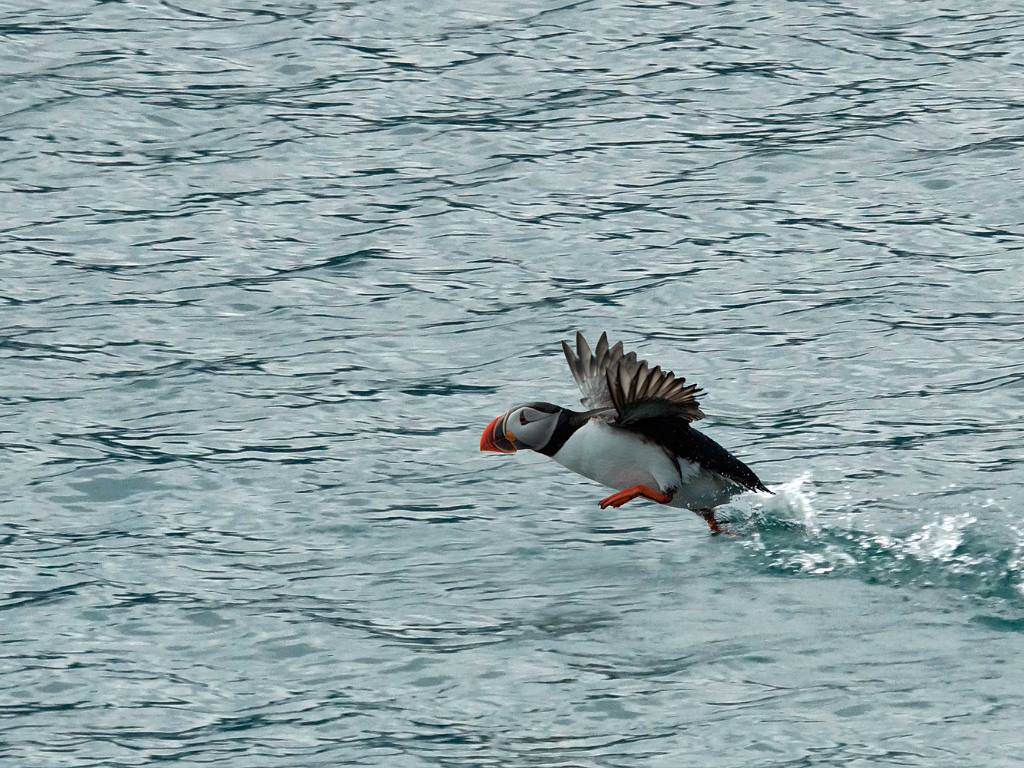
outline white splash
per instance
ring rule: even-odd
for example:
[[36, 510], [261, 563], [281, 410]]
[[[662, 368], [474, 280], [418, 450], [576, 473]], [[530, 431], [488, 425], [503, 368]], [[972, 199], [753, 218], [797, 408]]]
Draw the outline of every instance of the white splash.
[[783, 562], [787, 568], [792, 568], [802, 573], [821, 575], [832, 573], [836, 571], [848, 569], [857, 565], [856, 559], [835, 545], [830, 544], [825, 547], [824, 552], [803, 552], [795, 554]]
[[1014, 575], [1016, 582], [1014, 585], [1015, 590], [1024, 598], [1024, 527], [1019, 524], [1011, 524], [1010, 528], [1015, 538], [1015, 541], [1011, 557], [1007, 565], [1010, 572]]
[[906, 538], [903, 548], [906, 554], [923, 561], [950, 561], [964, 540], [964, 531], [977, 520], [969, 512], [945, 516], [939, 521], [927, 524], [919, 531]]
[[762, 509], [764, 514], [781, 518], [798, 519], [810, 534], [817, 534], [821, 529], [812, 503], [816, 493], [810, 486], [812, 482], [812, 473], [808, 471], [791, 480], [774, 487], [775, 496], [761, 496], [764, 500]]

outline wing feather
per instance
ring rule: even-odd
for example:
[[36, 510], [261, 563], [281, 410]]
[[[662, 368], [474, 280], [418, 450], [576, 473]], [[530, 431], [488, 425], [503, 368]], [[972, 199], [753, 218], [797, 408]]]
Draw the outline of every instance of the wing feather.
[[600, 365], [602, 361], [609, 351], [607, 333], [602, 333], [597, 346], [595, 356], [598, 365]]
[[685, 385], [685, 379], [676, 376], [671, 372], [662, 371], [659, 366], [650, 370], [645, 363], [631, 370], [621, 362], [615, 368], [607, 370], [607, 384], [611, 400], [619, 415], [616, 423], [628, 425], [642, 419], [672, 417], [681, 418], [688, 422], [696, 421], [704, 417], [697, 398], [704, 393], [695, 385]]
[[621, 341], [610, 347], [606, 333], [602, 334], [596, 346], [596, 351], [592, 351], [585, 337], [579, 331], [576, 335], [576, 353], [567, 342], [562, 341], [562, 347], [571, 372], [582, 394], [581, 403], [589, 409], [612, 408], [612, 403], [605, 383], [605, 371], [623, 358], [623, 349]]
[[638, 360], [635, 352], [625, 352], [621, 340], [610, 346], [606, 333], [602, 333], [593, 350], [582, 333], [576, 332], [576, 351], [564, 340], [562, 346], [569, 368], [582, 393], [581, 403], [589, 409], [614, 408], [618, 415], [616, 422], [625, 425], [647, 418], [675, 417], [695, 422], [705, 416], [699, 407], [698, 398], [704, 393], [695, 385], [687, 385], [684, 377], [677, 377], [670, 371], [663, 371], [660, 366], [650, 367], [646, 361]]

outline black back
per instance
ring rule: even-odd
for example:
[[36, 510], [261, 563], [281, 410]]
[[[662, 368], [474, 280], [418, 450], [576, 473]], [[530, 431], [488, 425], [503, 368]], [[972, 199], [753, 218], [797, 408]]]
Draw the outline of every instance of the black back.
[[682, 418], [658, 418], [639, 420], [624, 428], [637, 432], [647, 439], [661, 446], [671, 454], [696, 463], [708, 470], [718, 473], [734, 483], [750, 490], [771, 492], [750, 468], [715, 441], [698, 431]]

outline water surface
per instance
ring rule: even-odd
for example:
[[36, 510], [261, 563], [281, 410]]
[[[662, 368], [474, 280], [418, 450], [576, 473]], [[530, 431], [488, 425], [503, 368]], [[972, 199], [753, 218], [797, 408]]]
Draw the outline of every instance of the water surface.
[[[0, 757], [17, 766], [315, 766], [1014, 766], [1022, 749], [1024, 603], [1022, 148], [1024, 15], [1015, 3], [693, 2], [184, 2], [0, 5], [0, 352], [0, 408], [5, 460], [0, 467]], [[707, 389], [705, 430], [753, 465], [777, 496], [742, 496], [726, 510], [739, 537], [711, 537], [696, 516], [638, 501], [618, 511], [596, 508], [605, 491], [535, 455], [480, 455], [480, 429], [513, 402], [544, 399], [572, 406], [577, 397], [557, 343], [578, 329], [617, 337]]]

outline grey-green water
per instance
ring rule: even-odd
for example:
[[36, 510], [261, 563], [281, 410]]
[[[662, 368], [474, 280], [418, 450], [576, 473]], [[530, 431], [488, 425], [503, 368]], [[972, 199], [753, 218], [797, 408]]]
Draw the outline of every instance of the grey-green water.
[[[1024, 12], [1018, 3], [920, 2], [257, 2], [253, 0], [29, 3], [0, 3], [0, 352], [0, 430], [0, 759], [11, 766], [528, 766], [1016, 766], [1024, 743], [1024, 480], [1021, 457], [1024, 380], [1024, 90]], [[603, 490], [536, 455], [480, 455], [479, 430], [513, 402], [543, 398], [570, 406], [577, 398], [557, 344], [577, 329], [608, 332], [708, 389], [706, 431], [745, 458], [779, 494], [738, 498], [727, 510], [740, 537], [710, 537], [696, 516], [643, 502], [601, 512]]]

